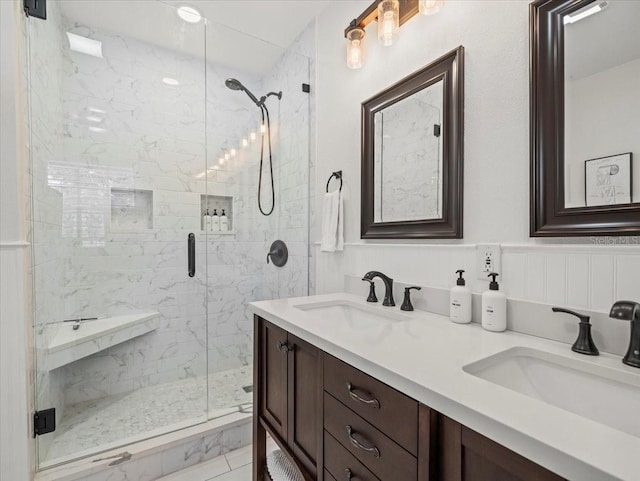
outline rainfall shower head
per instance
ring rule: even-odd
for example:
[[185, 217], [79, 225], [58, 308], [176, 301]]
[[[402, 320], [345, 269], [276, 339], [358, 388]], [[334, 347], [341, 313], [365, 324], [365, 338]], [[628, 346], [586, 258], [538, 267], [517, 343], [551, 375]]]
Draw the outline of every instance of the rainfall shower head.
[[230, 89], [236, 91], [244, 91], [257, 106], [261, 106], [262, 102], [257, 99], [241, 82], [234, 78], [230, 78], [225, 81], [225, 85]]

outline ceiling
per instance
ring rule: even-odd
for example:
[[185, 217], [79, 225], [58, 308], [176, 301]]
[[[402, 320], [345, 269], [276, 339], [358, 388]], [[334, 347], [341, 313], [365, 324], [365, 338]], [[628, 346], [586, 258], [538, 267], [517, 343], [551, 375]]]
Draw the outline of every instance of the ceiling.
[[640, 17], [640, 1], [616, 0], [609, 0], [607, 8], [599, 12], [574, 23], [565, 26], [565, 78], [574, 80], [589, 76], [636, 59], [640, 58], [640, 34], [638, 30], [638, 21]]
[[[162, 1], [138, 0], [56, 0], [63, 14], [71, 22], [97, 29], [108, 31], [194, 56], [205, 56], [205, 43], [207, 60], [240, 70], [260, 75], [269, 71], [283, 52], [300, 34], [316, 15], [329, 5], [331, 0], [168, 0]], [[188, 5], [197, 9], [207, 20], [206, 30], [203, 23], [189, 24], [181, 20], [176, 13], [176, 6]]]

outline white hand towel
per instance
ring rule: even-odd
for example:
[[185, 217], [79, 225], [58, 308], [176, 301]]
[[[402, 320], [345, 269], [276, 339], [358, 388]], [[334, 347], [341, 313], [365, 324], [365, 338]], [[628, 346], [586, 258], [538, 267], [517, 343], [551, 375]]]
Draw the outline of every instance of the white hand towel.
[[342, 196], [340, 191], [334, 191], [336, 192], [326, 193], [324, 198], [323, 205], [322, 230], [321, 251], [328, 252], [342, 251], [344, 247], [344, 230], [343, 222], [344, 212]]

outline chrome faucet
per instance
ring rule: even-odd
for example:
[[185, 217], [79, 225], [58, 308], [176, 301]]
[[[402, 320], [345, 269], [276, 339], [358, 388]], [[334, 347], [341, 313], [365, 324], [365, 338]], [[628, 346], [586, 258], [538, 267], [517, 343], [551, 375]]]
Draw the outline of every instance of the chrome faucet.
[[640, 303], [632, 301], [617, 301], [612, 307], [609, 315], [612, 318], [624, 320], [631, 322], [631, 330], [629, 347], [623, 359], [623, 363], [640, 369]]
[[393, 279], [382, 273], [378, 271], [371, 271], [366, 273], [362, 280], [365, 281], [372, 281], [374, 277], [379, 277], [383, 282], [385, 286], [385, 294], [382, 306], [395, 306], [393, 295]]

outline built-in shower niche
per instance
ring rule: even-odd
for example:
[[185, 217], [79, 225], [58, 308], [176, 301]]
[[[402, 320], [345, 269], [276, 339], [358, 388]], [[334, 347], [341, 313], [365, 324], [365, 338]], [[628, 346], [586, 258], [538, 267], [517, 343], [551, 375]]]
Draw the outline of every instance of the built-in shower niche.
[[[234, 227], [234, 217], [233, 206], [234, 200], [232, 196], [212, 195], [201, 195], [201, 230], [217, 234], [235, 234]], [[219, 217], [224, 209], [228, 222], [228, 231], [211, 230], [211, 223], [208, 228], [206, 228], [207, 220], [204, 214], [208, 211], [212, 215], [215, 209]]]
[[111, 188], [110, 195], [110, 226], [112, 231], [128, 232], [137, 231], [147, 231], [153, 229], [153, 191], [147, 190], [124, 188]]

